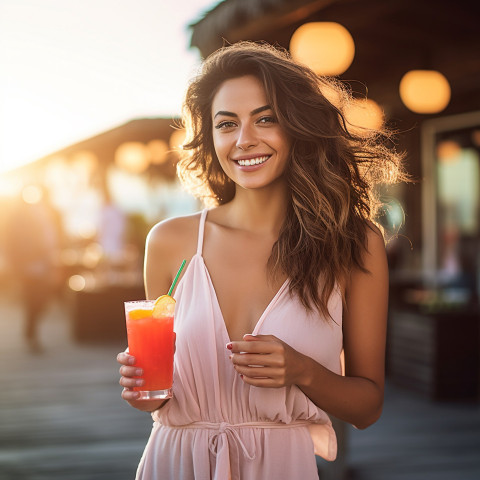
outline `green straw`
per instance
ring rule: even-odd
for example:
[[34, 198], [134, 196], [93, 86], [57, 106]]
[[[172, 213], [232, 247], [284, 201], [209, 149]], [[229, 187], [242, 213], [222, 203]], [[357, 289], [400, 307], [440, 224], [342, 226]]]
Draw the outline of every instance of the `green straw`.
[[167, 295], [171, 296], [179, 277], [186, 263], [186, 262], [185, 258], [182, 262], [180, 267], [177, 273], [169, 290]]

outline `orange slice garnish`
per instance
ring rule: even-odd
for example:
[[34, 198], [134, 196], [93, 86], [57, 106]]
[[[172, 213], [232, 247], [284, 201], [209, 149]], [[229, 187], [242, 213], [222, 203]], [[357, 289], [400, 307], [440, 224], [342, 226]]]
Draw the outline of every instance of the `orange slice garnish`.
[[168, 295], [162, 295], [156, 299], [153, 310], [152, 314], [154, 318], [169, 317], [173, 316], [176, 302], [174, 298]]
[[145, 318], [151, 317], [152, 315], [152, 310], [150, 309], [136, 309], [128, 312], [128, 316], [130, 320], [139, 320]]

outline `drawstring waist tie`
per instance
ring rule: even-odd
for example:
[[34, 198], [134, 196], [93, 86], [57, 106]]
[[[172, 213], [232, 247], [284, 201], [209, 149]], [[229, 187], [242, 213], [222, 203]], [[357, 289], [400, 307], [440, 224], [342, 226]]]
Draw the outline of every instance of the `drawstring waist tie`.
[[[296, 421], [288, 424], [277, 422], [249, 422], [233, 424], [225, 422], [216, 423], [199, 421], [183, 425], [163, 425], [163, 427], [175, 429], [202, 429], [212, 431], [208, 440], [208, 445], [209, 451], [217, 458], [214, 480], [225, 480], [230, 479], [235, 480], [240, 478], [239, 471], [239, 455], [241, 451], [245, 459], [250, 460], [254, 460], [256, 456], [254, 445], [252, 445], [252, 451], [249, 450], [240, 436], [239, 431], [245, 429], [280, 429], [306, 427], [313, 423], [306, 421]], [[236, 455], [231, 455], [231, 449], [236, 450]], [[232, 460], [235, 465], [230, 465]]]

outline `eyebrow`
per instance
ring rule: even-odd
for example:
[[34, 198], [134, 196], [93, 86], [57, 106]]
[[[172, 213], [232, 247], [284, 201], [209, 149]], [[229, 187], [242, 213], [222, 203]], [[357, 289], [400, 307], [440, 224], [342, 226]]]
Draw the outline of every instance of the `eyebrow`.
[[[253, 116], [266, 110], [271, 110], [271, 106], [269, 105], [265, 105], [255, 109], [250, 112], [250, 116]], [[237, 117], [239, 116], [235, 113], [227, 111], [219, 111], [214, 115], [214, 119], [219, 115], [221, 115], [231, 117]]]

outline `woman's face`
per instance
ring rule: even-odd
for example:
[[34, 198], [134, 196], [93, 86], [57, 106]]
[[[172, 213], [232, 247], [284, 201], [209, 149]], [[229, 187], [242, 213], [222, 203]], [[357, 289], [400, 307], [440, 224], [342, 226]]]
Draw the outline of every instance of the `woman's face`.
[[221, 85], [212, 102], [213, 136], [214, 147], [222, 168], [227, 176], [239, 186], [248, 189], [256, 189], [268, 186], [282, 177], [289, 159], [291, 143], [283, 129], [278, 124], [271, 107], [267, 102], [265, 91], [261, 82], [255, 77], [250, 75], [227, 80]]

